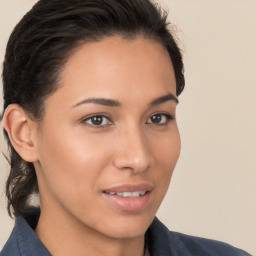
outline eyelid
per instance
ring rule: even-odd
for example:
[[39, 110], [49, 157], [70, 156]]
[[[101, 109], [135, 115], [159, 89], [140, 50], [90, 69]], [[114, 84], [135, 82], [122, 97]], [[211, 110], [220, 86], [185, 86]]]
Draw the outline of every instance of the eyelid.
[[[110, 118], [110, 116], [109, 118], [106, 114], [98, 113], [94, 113], [96, 114], [92, 114], [83, 118], [82, 117], [81, 123], [82, 123], [90, 127], [97, 128], [104, 128], [113, 124], [113, 123]], [[111, 124], [97, 125], [91, 124], [86, 122], [89, 120], [93, 118], [94, 117], [99, 117], [106, 118], [109, 122], [110, 120]]]
[[[110, 117], [105, 114], [101, 113], [95, 113], [93, 114], [92, 114], [83, 118], [82, 117], [81, 123], [82, 123], [90, 127], [97, 128], [105, 128], [109, 126], [113, 125], [113, 123]], [[152, 124], [157, 126], [166, 125], [172, 120], [175, 119], [174, 116], [169, 113], [163, 112], [158, 112], [154, 113], [147, 119], [146, 124]], [[105, 118], [111, 123], [105, 124], [96, 125], [92, 124], [86, 122], [94, 117], [98, 117], [96, 116], [100, 117]], [[158, 123], [148, 122], [153, 116], [157, 115], [165, 116], [165, 117], [167, 120], [163, 123]]]
[[165, 123], [156, 123], [150, 122], [149, 124], [157, 125], [159, 126], [163, 125], [167, 125], [170, 121], [175, 119], [175, 117], [169, 113], [163, 112], [157, 112], [153, 114], [148, 118], [146, 124], [148, 121], [149, 120], [154, 116], [157, 115], [165, 116], [167, 119]]

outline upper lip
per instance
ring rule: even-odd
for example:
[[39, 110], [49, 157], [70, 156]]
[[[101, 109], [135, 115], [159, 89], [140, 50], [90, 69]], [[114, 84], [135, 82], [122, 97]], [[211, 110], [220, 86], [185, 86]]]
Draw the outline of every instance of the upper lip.
[[125, 184], [119, 185], [103, 190], [105, 192], [128, 192], [145, 191], [151, 191], [153, 188], [153, 186], [147, 183], [141, 183], [139, 184]]

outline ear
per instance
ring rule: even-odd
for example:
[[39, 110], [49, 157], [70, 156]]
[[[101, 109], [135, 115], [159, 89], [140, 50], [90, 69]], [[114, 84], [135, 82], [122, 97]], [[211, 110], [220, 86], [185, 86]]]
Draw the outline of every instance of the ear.
[[36, 141], [37, 127], [36, 123], [29, 118], [26, 114], [22, 107], [17, 104], [10, 104], [6, 109], [4, 113], [3, 120], [3, 126], [6, 131], [7, 132], [12, 145], [16, 151], [21, 157], [24, 160], [28, 162], [34, 162], [38, 160], [36, 146]]

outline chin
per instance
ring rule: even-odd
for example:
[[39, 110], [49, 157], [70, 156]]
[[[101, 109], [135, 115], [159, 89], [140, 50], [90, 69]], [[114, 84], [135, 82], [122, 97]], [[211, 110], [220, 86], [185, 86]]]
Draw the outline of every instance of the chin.
[[144, 236], [145, 233], [153, 220], [154, 216], [147, 216], [125, 215], [118, 218], [117, 218], [113, 221], [108, 220], [105, 224], [101, 233], [105, 233], [106, 236], [116, 239], [130, 239], [142, 236]]

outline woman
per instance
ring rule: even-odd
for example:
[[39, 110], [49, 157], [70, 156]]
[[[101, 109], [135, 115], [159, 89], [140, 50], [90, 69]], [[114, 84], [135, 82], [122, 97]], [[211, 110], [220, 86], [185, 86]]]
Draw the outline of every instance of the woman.
[[[167, 25], [166, 16], [150, 2], [146, 0], [124, 0], [120, 1], [108, 0], [73, 0], [69, 1], [51, 0], [40, 0], [16, 27], [10, 38], [7, 48], [3, 72], [4, 90], [4, 109], [3, 123], [9, 145], [11, 169], [6, 188], [9, 214], [16, 217], [16, 223], [12, 234], [2, 251], [1, 255], [140, 255], [249, 255], [243, 251], [219, 242], [189, 236], [169, 231], [155, 216], [168, 188], [172, 174], [180, 153], [180, 140], [175, 115], [178, 98], [184, 87], [183, 63], [181, 53]], [[30, 206], [30, 200], [34, 193], [40, 194], [40, 210]]]

